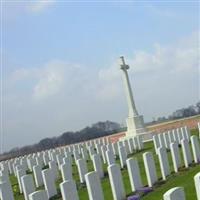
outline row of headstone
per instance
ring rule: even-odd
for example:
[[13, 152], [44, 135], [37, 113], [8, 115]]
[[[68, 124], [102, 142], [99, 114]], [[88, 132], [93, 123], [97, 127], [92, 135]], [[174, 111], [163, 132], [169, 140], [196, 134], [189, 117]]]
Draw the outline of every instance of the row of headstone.
[[[114, 200], [122, 200], [126, 198], [125, 190], [120, 169], [119, 165], [113, 164], [114, 165], [108, 166], [108, 170], [110, 182]], [[88, 192], [89, 200], [104, 200], [103, 190], [102, 189], [98, 173], [96, 172], [90, 172], [85, 175], [85, 178]], [[60, 185], [63, 200], [79, 200], [75, 182], [73, 180], [63, 181]], [[138, 166], [137, 161], [131, 158], [127, 160], [128, 169], [132, 179], [131, 182], [132, 191], [138, 191], [136, 190], [142, 187], [140, 178], [137, 173], [139, 170]], [[47, 200], [49, 199], [47, 191], [40, 191], [30, 192], [34, 188], [29, 187], [32, 181], [31, 175], [26, 175], [23, 179], [27, 181], [26, 191], [26, 195], [25, 199], [36, 200]], [[176, 187], [169, 190], [163, 195], [163, 200], [185, 200], [184, 189], [180, 187]], [[5, 182], [0, 182], [0, 196], [2, 200], [6, 199], [10, 199], [10, 200], [14, 199], [11, 195], [10, 197], [8, 187], [4, 187], [6, 186]], [[200, 172], [194, 176], [194, 180], [197, 197], [197, 200], [200, 200]], [[136, 167], [135, 173], [133, 173], [133, 169]], [[3, 199], [2, 196], [7, 196]]]
[[[143, 149], [143, 142], [139, 136], [115, 143], [114, 143], [96, 141], [77, 144], [51, 150], [17, 158], [5, 162], [1, 162], [1, 173], [7, 174], [7, 180], [1, 181], [2, 187], [6, 187], [5, 191], [11, 191], [9, 194], [12, 196], [12, 189], [9, 180], [9, 174], [14, 173], [17, 178], [20, 190], [20, 192], [24, 194], [25, 200], [28, 200], [29, 193], [34, 193], [33, 198], [39, 195], [40, 191], [36, 191], [36, 188], [44, 185], [46, 193], [41, 192], [43, 196], [47, 195], [47, 198], [51, 198], [57, 194], [55, 183], [58, 177], [59, 171], [60, 169], [63, 181], [60, 187], [63, 195], [67, 192], [64, 185], [74, 188], [74, 193], [77, 192], [73, 186], [72, 166], [73, 158], [78, 170], [80, 183], [86, 183], [89, 196], [94, 196], [96, 192], [93, 193], [91, 188], [96, 186], [90, 183], [90, 179], [93, 180], [97, 175], [98, 179], [104, 178], [103, 165], [104, 162], [108, 165], [108, 173], [112, 188], [113, 196], [123, 196], [123, 189], [117, 188], [116, 184], [123, 185], [120, 181], [115, 181], [117, 173], [120, 180], [120, 168], [123, 168], [127, 165], [132, 191], [140, 190], [143, 188], [139, 171], [139, 168], [136, 160], [132, 159], [127, 159], [128, 155], [133, 153], [135, 151]], [[190, 151], [189, 142], [191, 140], [192, 151], [195, 163], [198, 163], [200, 159], [199, 141], [197, 136], [193, 136], [190, 138], [182, 138], [180, 143], [182, 147], [184, 162], [186, 168], [190, 165], [193, 159]], [[158, 179], [153, 156], [149, 151], [143, 154], [144, 165], [149, 187], [152, 187]], [[160, 165], [163, 180], [165, 180], [170, 173], [165, 140], [161, 140], [162, 136], [157, 136], [161, 145], [157, 147], [157, 153]], [[171, 151], [174, 168], [174, 171], [177, 172], [181, 165], [179, 148], [178, 147], [178, 142], [169, 142], [169, 148]], [[88, 174], [87, 163], [88, 158], [92, 160], [96, 175], [85, 176]], [[115, 160], [117, 156], [119, 156], [120, 162], [120, 167], [117, 165]], [[33, 175], [27, 174], [27, 170], [32, 171]], [[42, 168], [47, 165], [49, 168], [42, 170]], [[117, 172], [114, 174], [111, 172], [113, 171]], [[133, 172], [137, 171], [137, 175]], [[30, 187], [26, 188], [28, 184]]]
[[[47, 169], [42, 170], [41, 166], [37, 165], [33, 166], [33, 173], [35, 180], [36, 186], [35, 188], [33, 177], [31, 174], [26, 174], [26, 170], [24, 170], [22, 166], [17, 166], [16, 172], [20, 189], [20, 192], [24, 194], [25, 200], [28, 200], [28, 197], [30, 193], [34, 193], [33, 197], [31, 197], [33, 200], [34, 196], [40, 195], [35, 191], [37, 186], [38, 187], [44, 184], [45, 189], [47, 197], [50, 198], [56, 195], [57, 193], [56, 187], [55, 185], [55, 181], [57, 177], [58, 169], [55, 161], [53, 160], [49, 162], [49, 168]], [[87, 172], [88, 173], [86, 161], [85, 159], [81, 158], [76, 162], [79, 173], [80, 178], [80, 182], [82, 183], [86, 182], [87, 186], [91, 184], [87, 183], [90, 178], [87, 181], [86, 176]], [[62, 164], [60, 168], [61, 170], [62, 177], [64, 182], [71, 180], [72, 180], [71, 164], [69, 160], [65, 158], [65, 163]], [[94, 154], [92, 159], [95, 171], [96, 175], [97, 173], [98, 178], [103, 178], [104, 174], [101, 159], [99, 154]], [[126, 162], [126, 154], [125, 147], [121, 144], [119, 151], [120, 156], [122, 161], [121, 168]], [[110, 160], [112, 159], [109, 157], [112, 157], [114, 161], [113, 162], [110, 166], [115, 165], [115, 159], [113, 155], [114, 154], [108, 154], [108, 153], [113, 151], [107, 151], [107, 159]], [[45, 193], [41, 193], [42, 197]], [[63, 188], [63, 193], [65, 193], [65, 191]], [[115, 175], [114, 173], [113, 176]]]
[[[78, 169], [79, 177], [81, 183], [86, 183], [85, 176], [88, 172], [87, 165], [86, 161], [90, 158], [92, 160], [95, 172], [98, 174], [99, 178], [104, 178], [103, 163], [107, 163], [109, 165], [115, 164], [115, 160], [118, 155], [120, 159], [121, 168], [124, 168], [128, 154], [132, 153], [143, 148], [143, 143], [140, 137], [137, 137], [131, 138], [128, 140], [120, 141], [116, 143], [109, 143], [109, 141], [101, 141], [99, 140], [91, 142], [87, 142], [83, 144], [77, 144], [62, 148], [58, 149], [58, 148], [52, 150], [36, 153], [29, 155], [6, 161], [7, 162], [1, 162], [1, 171], [5, 168], [7, 175], [14, 173], [17, 178], [20, 191], [21, 195], [23, 193], [25, 200], [29, 200], [28, 199], [29, 194], [36, 191], [35, 196], [39, 195], [35, 189], [44, 185], [45, 190], [48, 198], [54, 197], [57, 193], [55, 182], [58, 178], [59, 172], [60, 169], [63, 181], [73, 180], [72, 173], [72, 160], [73, 158]], [[49, 168], [42, 170], [44, 166], [48, 166]], [[28, 171], [32, 172], [32, 175], [26, 173]], [[13, 195], [12, 189], [10, 186], [11, 194]]]
[[101, 139], [96, 139], [96, 140], [83, 143], [76, 144], [65, 147], [60, 148], [52, 149], [45, 151], [40, 152], [25, 156], [20, 157], [13, 159], [1, 162], [0, 165], [6, 166], [7, 169], [8, 167], [9, 174], [11, 174], [15, 173], [16, 176], [16, 171], [15, 169], [17, 165], [23, 165], [24, 169], [27, 170], [33, 171], [33, 166], [35, 165], [39, 165], [42, 167], [48, 165], [49, 161], [52, 160], [57, 162], [59, 167], [61, 165], [63, 156], [64, 157], [69, 157], [70, 154], [70, 157], [73, 153], [74, 152], [78, 151], [80, 155], [81, 151], [81, 147], [84, 146], [86, 146], [92, 144], [97, 144], [95, 145], [102, 144], [107, 145], [109, 142], [108, 138], [99, 138]]
[[187, 126], [183, 126], [185, 127], [182, 127], [170, 130], [167, 131], [162, 133], [153, 135], [153, 141], [156, 154], [158, 149], [158, 148], [163, 147], [170, 150], [170, 144], [175, 142], [181, 145], [181, 142], [183, 139], [188, 141], [189, 143], [190, 139], [190, 131], [188, 127]]

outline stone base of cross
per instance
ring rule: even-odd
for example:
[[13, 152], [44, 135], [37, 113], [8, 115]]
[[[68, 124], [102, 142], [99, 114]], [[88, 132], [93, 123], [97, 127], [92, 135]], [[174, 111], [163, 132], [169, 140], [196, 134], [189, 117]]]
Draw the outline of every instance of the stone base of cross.
[[143, 117], [142, 115], [138, 115], [133, 117], [128, 117], [126, 120], [127, 125], [127, 129], [126, 136], [135, 136], [141, 133], [143, 133], [147, 132], [147, 129], [145, 127]]

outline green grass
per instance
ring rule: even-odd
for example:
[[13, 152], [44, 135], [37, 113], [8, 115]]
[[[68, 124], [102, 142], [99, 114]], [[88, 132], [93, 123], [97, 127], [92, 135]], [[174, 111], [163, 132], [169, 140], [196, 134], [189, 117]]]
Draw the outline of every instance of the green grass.
[[[161, 173], [159, 165], [159, 162], [154, 150], [153, 143], [149, 142], [145, 143], [144, 150], [134, 153], [128, 157], [133, 157], [137, 158], [139, 164], [141, 175], [142, 181], [144, 185], [147, 185], [147, 181], [145, 173], [142, 155], [145, 152], [149, 151], [153, 153], [156, 165], [157, 173], [159, 179], [159, 183], [154, 186], [152, 192], [146, 195], [141, 198], [143, 200], [161, 200], [164, 193], [173, 187], [179, 186], [184, 187], [185, 193], [186, 195], [186, 199], [192, 200], [196, 200], [196, 192], [194, 187], [194, 183], [193, 179], [194, 175], [200, 172], [200, 165], [196, 165], [193, 163], [188, 169], [182, 168], [179, 173], [174, 173], [172, 161], [170, 152], [168, 152], [168, 155], [170, 167], [172, 173], [168, 177], [166, 181], [162, 181], [161, 177]], [[73, 168], [73, 176], [76, 181], [80, 200], [87, 200], [88, 198], [87, 190], [85, 185], [79, 183], [79, 178], [77, 168], [74, 163]], [[105, 200], [112, 200], [112, 193], [107, 173], [107, 167], [108, 166], [104, 165], [104, 169], [105, 175], [101, 182], [104, 194]], [[10, 178], [12, 185], [15, 197], [16, 200], [24, 200], [23, 195], [20, 195], [16, 177], [10, 175]], [[127, 169], [123, 169], [122, 172], [125, 189], [127, 195], [132, 194]], [[58, 191], [58, 195], [51, 199], [56, 200], [62, 200], [58, 184], [62, 182], [60, 175], [56, 184]], [[94, 171], [93, 166], [91, 160], [88, 163], [88, 171]], [[197, 130], [193, 130], [191, 134], [197, 134]], [[117, 159], [117, 163], [119, 163], [119, 159]], [[183, 158], [182, 160], [182, 166], [183, 164]], [[42, 187], [39, 189], [43, 189]]]

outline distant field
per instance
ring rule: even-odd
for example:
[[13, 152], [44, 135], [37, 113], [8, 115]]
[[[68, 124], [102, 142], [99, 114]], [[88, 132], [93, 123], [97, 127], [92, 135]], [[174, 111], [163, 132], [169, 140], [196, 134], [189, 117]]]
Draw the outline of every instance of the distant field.
[[[188, 169], [183, 169], [177, 174], [173, 173], [169, 176], [165, 182], [160, 181], [161, 183], [156, 185], [153, 189], [153, 192], [146, 195], [141, 198], [143, 200], [161, 200], [164, 193], [169, 189], [173, 187], [180, 186], [184, 187], [186, 195], [186, 199], [192, 200], [196, 200], [196, 195], [193, 178], [196, 173], [200, 172], [200, 165], [191, 164], [193, 165]], [[145, 152], [149, 151], [153, 152], [157, 170], [158, 177], [161, 179], [161, 174], [158, 159], [155, 153], [152, 141], [144, 144], [145, 149], [139, 152], [133, 154], [128, 157], [137, 157], [138, 161], [140, 167], [142, 180], [144, 185], [147, 185], [147, 182], [143, 163], [142, 154]], [[73, 168], [74, 179], [76, 180], [80, 200], [87, 200], [88, 198], [87, 190], [85, 185], [79, 183], [79, 178], [77, 169], [74, 163]], [[104, 179], [101, 181], [104, 194], [105, 200], [112, 200], [112, 193], [107, 173], [107, 167], [108, 166], [104, 165], [104, 171], [106, 175]], [[23, 195], [20, 195], [16, 177], [10, 176], [11, 181], [16, 200], [24, 200]], [[131, 188], [129, 180], [128, 175], [127, 169], [123, 169], [122, 171], [125, 188], [127, 196], [131, 194]], [[51, 199], [58, 200], [62, 200], [59, 189], [59, 185], [62, 181], [61, 176], [57, 182], [57, 187], [59, 194], [55, 197]], [[170, 152], [168, 152], [168, 155], [170, 166], [171, 171], [173, 171], [173, 166]], [[93, 166], [91, 161], [88, 161], [88, 171], [93, 171]], [[198, 130], [192, 130], [192, 134], [198, 134]], [[117, 159], [118, 164], [120, 159]], [[182, 163], [183, 165], [183, 158]]]

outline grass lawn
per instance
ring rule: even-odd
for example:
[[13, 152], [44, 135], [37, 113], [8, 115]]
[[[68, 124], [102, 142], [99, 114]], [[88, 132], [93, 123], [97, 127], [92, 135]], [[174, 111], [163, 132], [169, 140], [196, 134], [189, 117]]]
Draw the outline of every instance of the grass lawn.
[[[139, 165], [142, 179], [144, 186], [147, 185], [147, 181], [145, 172], [144, 167], [142, 155], [143, 153], [148, 151], [153, 152], [156, 165], [157, 173], [159, 179], [159, 183], [154, 186], [153, 190], [154, 191], [146, 195], [141, 198], [143, 200], [161, 200], [164, 193], [171, 188], [179, 186], [184, 187], [186, 195], [186, 199], [192, 200], [196, 200], [196, 192], [194, 187], [194, 183], [193, 179], [194, 175], [200, 172], [200, 165], [192, 164], [188, 169], [182, 168], [179, 173], [174, 173], [172, 161], [170, 152], [168, 152], [169, 164], [172, 172], [165, 182], [161, 180], [161, 174], [158, 159], [154, 151], [153, 142], [149, 142], [144, 144], [144, 150], [133, 154], [128, 157], [137, 157]], [[80, 200], [88, 200], [87, 190], [85, 185], [79, 183], [79, 178], [77, 169], [74, 163], [73, 168], [74, 179], [76, 180]], [[105, 200], [112, 200], [112, 193], [107, 173], [107, 167], [108, 166], [104, 165], [105, 178], [101, 181], [104, 194]], [[23, 195], [19, 195], [19, 189], [17, 184], [17, 180], [15, 176], [10, 176], [10, 178], [12, 185], [15, 197], [16, 200], [24, 200]], [[122, 172], [125, 189], [127, 195], [132, 194], [127, 169], [123, 169]], [[62, 200], [58, 184], [62, 182], [61, 175], [56, 183], [58, 191], [58, 195], [51, 199], [58, 200]], [[88, 171], [94, 171], [93, 166], [91, 160], [88, 163]], [[192, 130], [192, 134], [198, 134], [197, 130]], [[118, 164], [120, 159], [117, 159]], [[183, 164], [183, 157], [182, 159], [182, 166]], [[38, 189], [43, 189], [42, 187]], [[182, 157], [182, 152], [181, 155]]]

